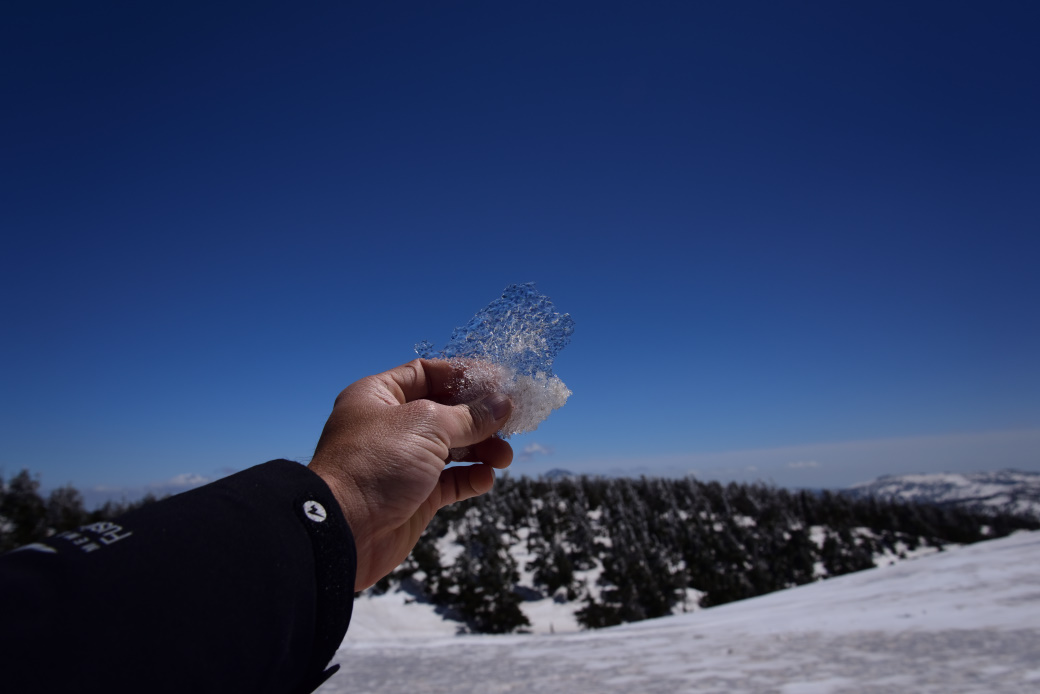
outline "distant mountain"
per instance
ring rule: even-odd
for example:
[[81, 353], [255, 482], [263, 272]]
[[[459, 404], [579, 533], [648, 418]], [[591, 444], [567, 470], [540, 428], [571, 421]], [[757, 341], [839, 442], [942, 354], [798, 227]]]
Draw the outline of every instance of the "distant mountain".
[[886, 499], [928, 503], [961, 507], [977, 511], [1025, 514], [1040, 518], [1040, 473], [1014, 470], [1003, 470], [993, 472], [916, 474], [883, 476], [873, 481], [854, 485], [845, 492], [857, 498], [872, 496]]
[[541, 477], [547, 480], [556, 480], [575, 477], [575, 473], [565, 469], [558, 468], [554, 468], [542, 474]]

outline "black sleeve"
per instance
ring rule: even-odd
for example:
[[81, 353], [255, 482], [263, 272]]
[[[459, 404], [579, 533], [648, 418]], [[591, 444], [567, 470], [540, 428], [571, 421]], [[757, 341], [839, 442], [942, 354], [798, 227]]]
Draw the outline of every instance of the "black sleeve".
[[328, 486], [304, 465], [279, 459], [131, 512], [111, 523], [95, 523], [0, 556], [0, 690], [7, 692], [221, 692], [263, 692], [293, 694], [313, 691], [336, 669], [324, 670], [346, 632], [352, 608], [356, 558], [353, 536]]

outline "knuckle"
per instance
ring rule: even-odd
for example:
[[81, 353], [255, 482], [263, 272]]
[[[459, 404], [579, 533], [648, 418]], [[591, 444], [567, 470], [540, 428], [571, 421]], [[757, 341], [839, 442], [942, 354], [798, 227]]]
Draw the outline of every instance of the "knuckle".
[[418, 418], [424, 420], [431, 420], [437, 418], [439, 406], [431, 400], [421, 399], [409, 403], [409, 407], [414, 411], [413, 414]]

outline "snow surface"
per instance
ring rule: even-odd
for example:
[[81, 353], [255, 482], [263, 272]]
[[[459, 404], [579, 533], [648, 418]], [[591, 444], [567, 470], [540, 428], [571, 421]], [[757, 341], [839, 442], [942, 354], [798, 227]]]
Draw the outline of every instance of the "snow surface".
[[972, 545], [706, 610], [591, 632], [498, 636], [446, 636], [442, 626], [409, 613], [403, 622], [389, 601], [358, 600], [350, 631], [335, 659], [344, 669], [318, 690], [321, 694], [395, 692], [434, 694], [453, 692], [662, 692], [778, 692], [784, 694], [818, 694], [844, 692], [1036, 692], [1040, 687], [1040, 530]]

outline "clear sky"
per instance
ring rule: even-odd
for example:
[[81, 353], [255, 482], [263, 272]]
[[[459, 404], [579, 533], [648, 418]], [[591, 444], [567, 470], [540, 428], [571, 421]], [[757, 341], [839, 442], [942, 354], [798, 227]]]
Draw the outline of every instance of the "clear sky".
[[573, 340], [555, 367], [575, 395], [537, 431], [515, 439], [514, 474], [560, 467], [587, 473], [697, 474], [720, 479], [764, 479], [791, 486], [843, 486], [888, 472], [1040, 468], [1040, 79], [1040, 5], [1033, 2], [598, 2], [143, 3], [14, 2], [0, 8], [0, 200], [2, 300], [0, 467], [6, 477], [27, 467], [45, 483], [125, 491], [216, 476], [276, 457], [308, 460], [337, 391], [358, 378], [407, 361], [422, 338], [439, 343], [511, 283], [533, 281], [577, 322]]

